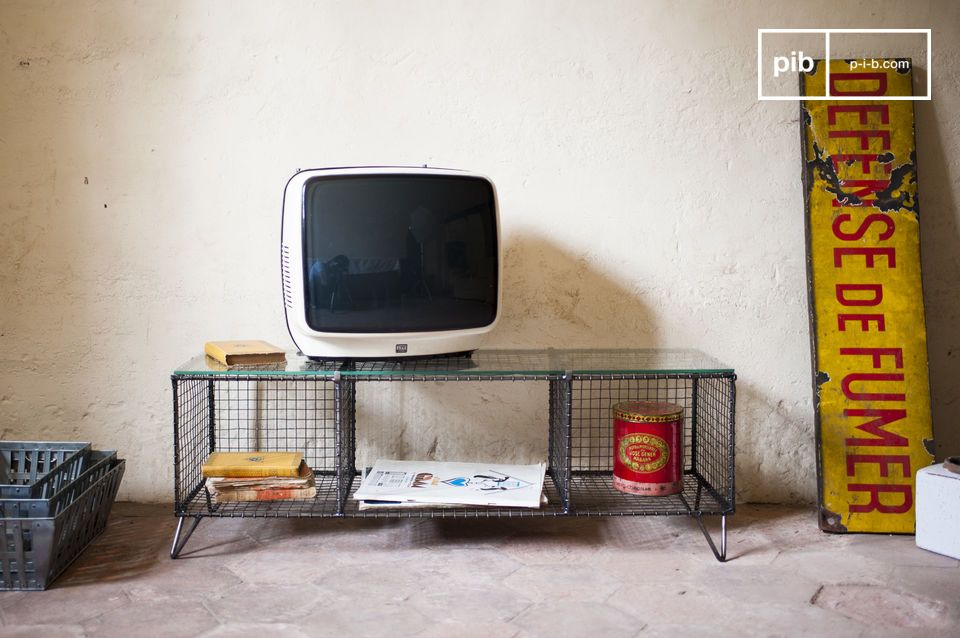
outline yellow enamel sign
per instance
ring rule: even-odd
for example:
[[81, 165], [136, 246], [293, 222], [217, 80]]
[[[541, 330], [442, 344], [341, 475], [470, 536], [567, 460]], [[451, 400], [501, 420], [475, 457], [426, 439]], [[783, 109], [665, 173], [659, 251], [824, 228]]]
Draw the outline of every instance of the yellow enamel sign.
[[[933, 461], [925, 324], [921, 282], [913, 101], [883, 101], [884, 96], [912, 96], [912, 77], [907, 60], [834, 60], [830, 62], [830, 95], [855, 99], [801, 102], [807, 229], [808, 280], [813, 348], [818, 446], [818, 478], [821, 529], [833, 532], [914, 532], [914, 475]], [[826, 64], [819, 60], [812, 71], [801, 74], [801, 94], [809, 97], [826, 95]]]

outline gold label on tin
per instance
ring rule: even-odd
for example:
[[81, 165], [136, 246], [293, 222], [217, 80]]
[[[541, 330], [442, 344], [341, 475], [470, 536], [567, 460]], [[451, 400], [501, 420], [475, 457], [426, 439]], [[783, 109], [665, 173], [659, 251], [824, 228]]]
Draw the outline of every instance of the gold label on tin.
[[637, 473], [648, 473], [656, 471], [666, 466], [670, 456], [668, 445], [664, 439], [648, 433], [633, 433], [626, 435], [621, 439], [618, 452], [619, 459], [624, 466]]

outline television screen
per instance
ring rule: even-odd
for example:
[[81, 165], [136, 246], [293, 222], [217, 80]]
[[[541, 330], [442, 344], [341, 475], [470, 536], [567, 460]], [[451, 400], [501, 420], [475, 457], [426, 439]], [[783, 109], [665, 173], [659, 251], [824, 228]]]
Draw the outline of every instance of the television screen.
[[491, 184], [483, 179], [461, 175], [382, 175], [345, 175], [314, 177], [305, 182], [303, 196], [303, 266], [307, 324], [314, 331], [332, 333], [393, 333], [471, 329], [491, 324], [497, 315], [498, 257], [495, 197]]

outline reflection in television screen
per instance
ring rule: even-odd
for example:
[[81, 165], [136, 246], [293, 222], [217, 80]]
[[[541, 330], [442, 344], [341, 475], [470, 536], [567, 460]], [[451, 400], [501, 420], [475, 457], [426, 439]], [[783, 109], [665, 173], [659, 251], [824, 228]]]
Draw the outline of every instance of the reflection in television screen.
[[471, 177], [443, 176], [386, 175], [317, 177], [305, 184], [304, 253], [306, 317], [309, 327], [320, 332], [412, 332], [476, 328], [488, 325], [495, 319], [498, 290], [498, 256], [494, 196], [488, 181]]

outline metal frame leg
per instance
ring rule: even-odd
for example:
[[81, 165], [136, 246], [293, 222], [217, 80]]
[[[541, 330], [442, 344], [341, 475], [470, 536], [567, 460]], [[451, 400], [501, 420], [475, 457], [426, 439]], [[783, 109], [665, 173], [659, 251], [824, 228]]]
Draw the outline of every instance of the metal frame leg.
[[202, 517], [198, 515], [191, 517], [195, 519], [181, 540], [181, 534], [183, 527], [184, 521], [189, 516], [180, 516], [178, 522], [170, 552], [171, 559], [177, 559], [186, 543], [200, 522]]
[[721, 515], [720, 545], [718, 549], [713, 540], [702, 519], [702, 515], [698, 514], [693, 515], [699, 526], [710, 547], [718, 561], [722, 562], [726, 562], [727, 538], [726, 514]]

